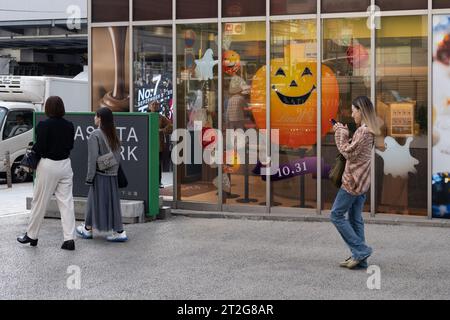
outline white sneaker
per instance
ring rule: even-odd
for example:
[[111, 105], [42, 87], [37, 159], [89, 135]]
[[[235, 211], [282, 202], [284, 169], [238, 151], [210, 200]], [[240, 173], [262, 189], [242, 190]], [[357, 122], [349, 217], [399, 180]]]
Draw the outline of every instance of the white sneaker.
[[107, 241], [116, 242], [124, 242], [128, 240], [128, 238], [126, 234], [126, 231], [124, 231], [121, 233], [116, 232], [114, 231], [111, 235], [107, 236]]
[[81, 224], [81, 225], [76, 228], [76, 232], [79, 237], [86, 239], [92, 239], [93, 237], [92, 228], [91, 230], [87, 230], [84, 223]]

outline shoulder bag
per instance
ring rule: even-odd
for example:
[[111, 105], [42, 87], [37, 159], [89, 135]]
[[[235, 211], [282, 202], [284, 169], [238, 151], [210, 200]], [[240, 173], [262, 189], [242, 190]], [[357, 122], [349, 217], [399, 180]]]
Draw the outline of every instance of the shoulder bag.
[[335, 159], [335, 163], [333, 167], [331, 169], [329, 173], [329, 177], [335, 187], [340, 188], [342, 184], [342, 177], [345, 169], [346, 161], [345, 157], [340, 153], [339, 152]]
[[104, 171], [116, 165], [118, 165], [118, 163], [114, 155], [109, 146], [108, 142], [105, 138], [103, 134], [103, 132], [101, 132], [102, 139], [103, 139], [107, 147], [109, 152], [103, 155], [100, 155], [97, 159], [97, 165], [99, 170]]

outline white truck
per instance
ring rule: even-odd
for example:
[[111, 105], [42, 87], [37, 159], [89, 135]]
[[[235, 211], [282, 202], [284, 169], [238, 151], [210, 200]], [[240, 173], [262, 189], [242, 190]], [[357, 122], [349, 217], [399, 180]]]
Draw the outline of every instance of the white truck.
[[88, 81], [86, 71], [72, 79], [56, 77], [20, 76], [0, 76], [0, 177], [6, 177], [5, 153], [9, 150], [11, 165], [11, 170], [13, 182], [23, 182], [31, 179], [31, 174], [20, 168], [19, 164], [29, 145], [33, 140], [33, 113], [36, 111], [44, 111], [44, 105], [47, 97], [56, 95], [61, 97], [65, 105], [66, 112], [85, 112], [90, 111], [90, 105], [88, 101]]

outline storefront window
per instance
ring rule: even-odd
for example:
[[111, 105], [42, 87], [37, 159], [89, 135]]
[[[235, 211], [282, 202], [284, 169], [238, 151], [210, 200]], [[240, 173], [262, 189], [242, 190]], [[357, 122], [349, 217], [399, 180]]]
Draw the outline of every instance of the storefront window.
[[218, 12], [217, 1], [205, 0], [176, 0], [176, 13], [177, 19], [186, 19], [209, 18], [217, 18]]
[[334, 0], [321, 0], [321, 9], [322, 13], [326, 13], [349, 12], [364, 12], [368, 9], [371, 4], [371, 0], [338, 0], [340, 1]]
[[433, 121], [433, 140], [432, 183], [432, 216], [438, 218], [450, 218], [450, 145], [449, 141], [450, 133], [450, 31], [450, 15], [437, 15], [433, 17]]
[[222, 0], [223, 6], [223, 17], [231, 17], [254, 16], [266, 16], [266, 5], [265, 7], [266, 1], [264, 0]]
[[278, 174], [271, 177], [274, 205], [280, 204], [285, 207], [316, 208], [317, 160], [316, 138], [317, 120], [317, 49], [316, 20], [291, 20], [289, 21], [276, 21], [271, 24], [271, 114], [271, 129], [279, 129], [279, 146], [280, 154]]
[[173, 99], [172, 76], [172, 26], [143, 26], [134, 28], [134, 51], [133, 68], [134, 72], [133, 76], [134, 80], [134, 100], [133, 111], [138, 112], [149, 112], [149, 103], [156, 100], [160, 106], [159, 113], [165, 118], [162, 130], [165, 131], [160, 133], [160, 162], [161, 168], [160, 195], [172, 197], [173, 193], [173, 184], [170, 135], [173, 127]]
[[177, 128], [184, 130], [186, 141], [179, 140], [185, 147], [181, 153], [187, 161], [177, 167], [177, 185], [179, 198], [184, 201], [218, 204], [217, 183], [218, 170], [216, 165], [210, 165], [204, 161], [203, 152], [206, 145], [202, 142], [203, 134], [207, 128], [218, 129], [218, 106], [217, 102], [218, 84], [218, 66], [217, 24], [194, 24], [190, 25], [177, 25], [177, 63], [176, 67], [177, 85]]
[[376, 146], [376, 177], [377, 212], [384, 213], [395, 213], [421, 215], [427, 215], [427, 115], [428, 111], [427, 84], [428, 65], [427, 60], [427, 16], [411, 16], [407, 17], [381, 17], [381, 28], [376, 30], [376, 108], [378, 116], [383, 120], [382, 136], [377, 139]]
[[[323, 46], [322, 69], [322, 134], [326, 136], [322, 137], [322, 155], [324, 162], [323, 172], [328, 172], [330, 167], [334, 164], [335, 158], [338, 153], [336, 146], [330, 118], [347, 125], [352, 133], [357, 129], [351, 114], [352, 100], [359, 96], [366, 96], [370, 98], [370, 37], [371, 33], [368, 27], [366, 18], [345, 18], [343, 19], [327, 19], [323, 21]], [[331, 209], [336, 194], [338, 190], [327, 178], [327, 173], [322, 178], [322, 209]], [[368, 191], [364, 211], [370, 211], [370, 191]]]
[[92, 0], [92, 23], [101, 22], [118, 22], [129, 21], [129, 0]]
[[[223, 59], [222, 63], [223, 73], [223, 124], [225, 153], [231, 153], [236, 160], [234, 164], [229, 162], [223, 166], [224, 176], [224, 204], [242, 204], [265, 205], [265, 197], [266, 191], [265, 182], [259, 174], [255, 172], [256, 161], [252, 161], [247, 154], [253, 154], [258, 148], [258, 137], [259, 129], [266, 129], [265, 111], [261, 107], [260, 99], [265, 93], [265, 71], [264, 67], [266, 62], [265, 47], [265, 22], [246, 22], [244, 23], [223, 23]], [[255, 133], [248, 142], [241, 145], [238, 141], [229, 141], [232, 139], [226, 139], [226, 129], [235, 130], [241, 130], [246, 133]]]
[[172, 19], [172, 1], [148, 0], [133, 0], [133, 16], [135, 21], [152, 20], [159, 20]]
[[300, 14], [307, 14], [316, 13], [317, 9], [317, 0], [271, 0], [270, 5], [271, 5], [270, 12], [271, 15]]
[[94, 111], [103, 106], [109, 107], [113, 112], [127, 112], [130, 110], [129, 91], [129, 67], [130, 59], [129, 54], [128, 27], [122, 26], [116, 26], [114, 27], [101, 27], [92, 29], [92, 37], [91, 41], [92, 49], [92, 110]]
[[398, 0], [394, 1], [390, 0], [376, 0], [376, 5], [381, 8], [380, 9], [384, 11], [393, 10], [406, 10], [427, 9], [428, 7], [428, 0]]

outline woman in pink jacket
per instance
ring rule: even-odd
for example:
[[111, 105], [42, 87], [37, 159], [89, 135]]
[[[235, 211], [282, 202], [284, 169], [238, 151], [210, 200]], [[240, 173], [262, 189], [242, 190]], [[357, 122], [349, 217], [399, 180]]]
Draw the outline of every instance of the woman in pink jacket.
[[[367, 268], [367, 258], [371, 255], [373, 250], [365, 243], [364, 228], [364, 223], [362, 215], [363, 207], [370, 184], [371, 155], [375, 140], [375, 136], [380, 133], [374, 108], [369, 98], [365, 96], [359, 96], [352, 103], [352, 116], [358, 128], [350, 140], [348, 127], [340, 123], [336, 123], [333, 128], [335, 132], [335, 137], [336, 145], [339, 151], [346, 159], [346, 164], [342, 179], [342, 185], [337, 194], [331, 212], [331, 220], [348, 246], [351, 252], [351, 256], [339, 264], [342, 267], [346, 267], [350, 269], [357, 267]], [[344, 216], [348, 211], [348, 219]]]

